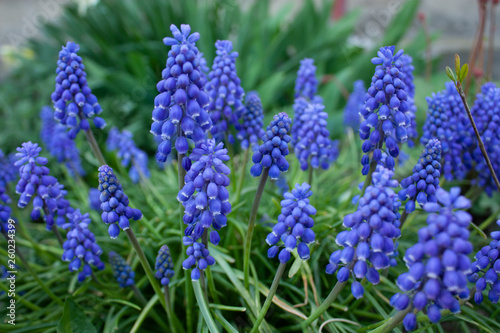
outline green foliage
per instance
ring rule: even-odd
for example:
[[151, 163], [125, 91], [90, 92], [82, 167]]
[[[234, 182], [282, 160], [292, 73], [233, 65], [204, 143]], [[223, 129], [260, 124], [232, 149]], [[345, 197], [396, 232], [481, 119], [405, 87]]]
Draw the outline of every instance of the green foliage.
[[65, 302], [62, 316], [58, 325], [57, 329], [57, 333], [97, 333], [97, 330], [95, 328], [85, 315], [84, 313], [73, 300], [72, 297], [68, 297]]

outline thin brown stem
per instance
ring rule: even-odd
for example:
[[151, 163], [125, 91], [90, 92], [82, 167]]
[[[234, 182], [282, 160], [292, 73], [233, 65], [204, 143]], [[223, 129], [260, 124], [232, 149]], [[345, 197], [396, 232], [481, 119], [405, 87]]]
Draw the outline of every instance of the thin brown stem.
[[460, 81], [457, 81], [456, 86], [458, 92], [459, 92], [468, 116], [475, 133], [481, 151], [485, 159], [491, 174], [499, 192], [500, 192], [500, 183], [496, 175], [485, 147], [475, 123], [466, 99], [466, 94], [463, 89]]
[[[485, 11], [486, 13], [485, 5], [486, 7], [486, 1], [478, 0], [479, 8], [479, 26], [477, 31], [475, 37], [469, 62], [470, 69], [474, 72], [474, 69], [476, 64], [476, 60], [478, 56], [478, 53], [481, 47], [483, 42], [484, 33], [486, 17]], [[466, 78], [465, 87], [465, 94], [469, 92], [471, 76], [470, 75]]]
[[99, 147], [91, 129], [89, 127], [89, 129], [85, 131], [85, 134], [88, 142], [93, 153], [97, 160], [100, 165], [105, 165], [107, 164], [101, 151]]

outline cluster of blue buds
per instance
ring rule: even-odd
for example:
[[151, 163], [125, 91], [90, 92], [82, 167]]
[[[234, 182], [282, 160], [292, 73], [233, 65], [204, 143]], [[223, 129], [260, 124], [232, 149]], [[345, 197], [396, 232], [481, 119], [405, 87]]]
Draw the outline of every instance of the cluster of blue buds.
[[68, 262], [69, 262], [69, 270], [72, 272], [80, 271], [78, 274], [78, 281], [83, 282], [86, 278], [91, 276], [92, 272], [91, 264], [92, 265], [100, 270], [104, 269], [104, 263], [99, 259], [103, 251], [97, 243], [94, 235], [88, 227], [91, 222], [91, 220], [88, 213], [82, 214], [79, 209], [75, 209], [67, 214], [68, 222], [60, 226], [64, 229], [68, 229], [67, 238], [63, 245], [63, 251], [62, 260]]
[[[359, 131], [360, 137], [364, 142], [361, 148], [367, 157], [372, 152], [371, 159], [377, 162], [381, 160], [384, 141], [389, 155], [386, 160], [386, 166], [390, 169], [394, 168], [394, 159], [399, 153], [398, 143], [405, 142], [408, 138], [407, 128], [410, 124], [410, 119], [407, 113], [409, 109], [405, 82], [405, 74], [403, 70], [403, 63], [400, 59], [404, 52], [402, 49], [395, 53], [395, 46], [381, 47], [378, 53], [378, 57], [373, 58], [372, 62], [376, 67], [371, 85], [366, 94], [364, 107], [360, 109], [360, 114], [364, 119], [360, 125]], [[365, 175], [369, 173], [370, 158], [365, 158], [361, 160], [363, 165], [362, 174]]]
[[332, 252], [326, 270], [327, 274], [334, 274], [337, 270], [337, 278], [339, 282], [347, 282], [352, 271], [355, 280], [350, 287], [354, 297], [361, 298], [365, 290], [359, 281], [366, 277], [367, 281], [373, 284], [378, 284], [380, 280], [379, 270], [387, 268], [396, 264], [394, 257], [397, 253], [397, 245], [394, 241], [400, 237], [400, 216], [398, 212], [400, 205], [397, 195], [390, 187], [397, 187], [397, 181], [391, 179], [393, 171], [380, 166], [374, 173], [374, 185], [369, 185], [366, 189], [365, 194], [359, 200], [357, 212], [345, 216], [343, 226], [350, 229], [339, 233], [336, 238], [336, 243], [344, 249]]
[[302, 170], [307, 170], [309, 165], [315, 169], [319, 168], [328, 169], [330, 162], [335, 159], [338, 154], [336, 151], [337, 148], [329, 138], [330, 134], [327, 128], [328, 113], [324, 112], [324, 105], [310, 102], [304, 113], [299, 117], [302, 124], [301, 128], [297, 128], [297, 136], [298, 140], [295, 146], [295, 154], [299, 160], [300, 166]]
[[110, 251], [108, 255], [109, 259], [109, 263], [112, 269], [114, 276], [118, 283], [121, 288], [129, 287], [135, 284], [134, 277], [135, 279], [135, 273], [132, 269], [130, 265], [128, 265], [124, 258], [123, 259], [120, 255], [113, 251]]
[[415, 88], [413, 72], [414, 71], [413, 60], [411, 56], [404, 54], [400, 59], [403, 64], [401, 70], [404, 74], [403, 81], [406, 87], [407, 99], [409, 109], [406, 113], [410, 120], [410, 123], [407, 129], [408, 138], [407, 143], [409, 147], [414, 147], [415, 145], [414, 140], [418, 138], [417, 124], [416, 119], [416, 115], [417, 109], [414, 98], [415, 98]]
[[[498, 303], [500, 295], [500, 231], [495, 231], [490, 234], [492, 239], [489, 245], [483, 247], [475, 256], [476, 261], [471, 264], [471, 269], [473, 273], [468, 278], [470, 282], [475, 283], [476, 289], [474, 299], [477, 304], [481, 304], [483, 300], [483, 293], [489, 285], [488, 298], [492, 303]], [[496, 222], [499, 227], [500, 225], [500, 219]], [[479, 273], [483, 273], [481, 277], [479, 277]]]
[[15, 167], [14, 164], [16, 160], [14, 154], [5, 155], [3, 151], [0, 148], [0, 186], [5, 188], [8, 184], [16, 179], [18, 174], [18, 168]]
[[45, 105], [40, 112], [40, 116], [42, 123], [40, 134], [41, 139], [50, 154], [56, 158], [59, 163], [65, 163], [71, 174], [76, 175], [85, 175], [85, 171], [81, 164], [80, 152], [79, 151], [74, 140], [70, 139], [67, 134], [67, 127], [55, 121], [52, 109]]
[[318, 84], [318, 80], [316, 78], [316, 67], [314, 64], [314, 60], [309, 58], [305, 58], [300, 61], [300, 65], [299, 69], [297, 73], [297, 77], [295, 87], [295, 98], [302, 97], [306, 98], [308, 100], [312, 100], [315, 95], [317, 91]]
[[45, 157], [38, 156], [42, 149], [38, 144], [30, 142], [24, 142], [20, 148], [17, 148], [18, 153], [16, 155], [17, 160], [13, 165], [19, 169], [20, 178], [16, 186], [16, 193], [21, 195], [18, 201], [18, 208], [25, 208], [33, 197], [33, 208], [31, 214], [32, 220], [38, 220], [41, 216], [43, 211], [46, 224], [47, 230], [51, 229], [55, 222], [59, 226], [65, 223], [65, 215], [70, 207], [69, 202], [65, 197], [67, 193], [63, 186], [59, 183], [55, 177], [49, 175], [50, 170], [45, 165], [49, 162]]
[[157, 89], [159, 93], [156, 97], [154, 103], [154, 109], [152, 115], [153, 123], [151, 127], [151, 133], [156, 137], [160, 137], [161, 141], [158, 146], [156, 157], [158, 162], [165, 162], [172, 149], [172, 141], [175, 141], [175, 148], [178, 154], [186, 154], [189, 148], [188, 139], [197, 143], [205, 139], [206, 133], [212, 126], [212, 122], [205, 108], [209, 103], [209, 96], [204, 90], [205, 81], [201, 70], [198, 56], [199, 52], [195, 44], [201, 36], [196, 32], [190, 35], [191, 29], [189, 25], [181, 25], [181, 31], [173, 24], [169, 27], [174, 37], [166, 37], [163, 41], [165, 45], [171, 46], [166, 63], [166, 67], [162, 73], [162, 80], [158, 82]]
[[[310, 190], [311, 186], [304, 182], [302, 185], [296, 184], [293, 190], [284, 194], [284, 200], [281, 201], [281, 213], [278, 217], [278, 223], [273, 227], [273, 231], [267, 235], [266, 241], [271, 247], [268, 251], [268, 258], [274, 258], [279, 253], [278, 257], [281, 263], [285, 263], [289, 261], [291, 256], [291, 252], [296, 248], [300, 258], [306, 260], [310, 258], [310, 252], [309, 245], [315, 241], [315, 233], [311, 230], [314, 225], [314, 221], [311, 216], [316, 214], [316, 208], [311, 205], [309, 197], [314, 193]], [[276, 245], [281, 239], [284, 244], [284, 248], [279, 252], [280, 246]]]
[[263, 129], [263, 123], [264, 117], [262, 104], [258, 94], [254, 90], [246, 95], [245, 104], [245, 110], [242, 117], [242, 123], [238, 126], [239, 130], [236, 137], [240, 140], [241, 148], [245, 150], [251, 146], [255, 148], [258, 143], [258, 140], [264, 136], [265, 132]]
[[167, 245], [163, 245], [160, 249], [157, 256], [155, 264], [155, 275], [156, 279], [160, 280], [161, 285], [165, 286], [170, 283], [170, 279], [174, 274], [174, 267], [171, 255], [169, 249]]
[[69, 139], [74, 139], [80, 130], [89, 130], [89, 124], [88, 119], [93, 118], [94, 125], [100, 129], [104, 128], [106, 124], [102, 118], [94, 116], [101, 113], [102, 109], [87, 83], [85, 68], [81, 58], [77, 53], [80, 49], [79, 45], [72, 42], [67, 42], [66, 46], [63, 46], [57, 62], [55, 91], [51, 95], [52, 102], [54, 103], [55, 117], [59, 121], [70, 128], [68, 135]]
[[[214, 60], [211, 72], [208, 75], [208, 81], [205, 86], [205, 88], [210, 97], [210, 103], [208, 109], [213, 125], [211, 133], [218, 142], [224, 140], [224, 136], [228, 133], [230, 124], [237, 129], [245, 107], [243, 101], [244, 91], [240, 84], [241, 82], [237, 75], [235, 62], [238, 56], [238, 52], [233, 51], [233, 46], [231, 41], [225, 40], [218, 40], [215, 44], [217, 55]], [[234, 144], [234, 139], [230, 133], [228, 139], [230, 144]]]
[[109, 132], [106, 144], [108, 150], [113, 150], [118, 151], [117, 155], [124, 167], [129, 167], [130, 165], [129, 176], [134, 183], [138, 183], [141, 177], [150, 178], [150, 172], [148, 166], [148, 158], [147, 153], [137, 147], [133, 139], [133, 135], [131, 132], [124, 130], [121, 133], [115, 126]]
[[288, 172], [289, 164], [285, 157], [289, 154], [288, 143], [292, 140], [288, 133], [289, 133], [292, 121], [285, 112], [275, 115], [269, 126], [267, 126], [265, 134], [262, 139], [263, 141], [259, 148], [252, 157], [253, 165], [250, 171], [252, 176], [256, 177], [260, 176], [264, 168], [269, 168], [269, 177], [274, 180], [278, 179], [281, 172]]
[[4, 226], [3, 224], [8, 222], [9, 219], [11, 215], [11, 209], [8, 205], [12, 202], [11, 201], [10, 197], [4, 192], [6, 191], [4, 187], [0, 186], [0, 223], [1, 221], [0, 227], [0, 231], [4, 232], [3, 231]]
[[[472, 220], [472, 216], [463, 210], [471, 206], [469, 200], [460, 194], [460, 189], [456, 187], [448, 192], [441, 188], [436, 190], [437, 203], [428, 202], [422, 207], [426, 212], [430, 213], [427, 218], [427, 226], [422, 227], [418, 232], [418, 242], [406, 251], [404, 258], [409, 270], [397, 277], [397, 284], [402, 292], [394, 295], [391, 299], [391, 304], [398, 310], [404, 310], [409, 306], [418, 311], [426, 309], [426, 313], [430, 321], [436, 323], [441, 319], [441, 310], [447, 309], [454, 313], [460, 312], [459, 300], [455, 297], [464, 298], [469, 298], [469, 290], [467, 286], [467, 276], [472, 273], [470, 260], [467, 255], [472, 251], [472, 245], [469, 241], [469, 234], [468, 227]], [[405, 329], [409, 331], [416, 328], [416, 318], [414, 312], [409, 312], [404, 319]]]
[[366, 93], [366, 89], [362, 80], [356, 80], [353, 85], [353, 90], [349, 97], [343, 113], [344, 125], [347, 128], [351, 128], [354, 130], [358, 130], [361, 122], [359, 112], [360, 108], [364, 107], [364, 101]]
[[102, 212], [101, 208], [100, 193], [99, 189], [95, 188], [90, 188], [89, 191], [88, 196], [88, 200], [89, 208], [98, 212]]
[[460, 96], [456, 90], [453, 82], [447, 82], [445, 90], [437, 93], [433, 93], [431, 97], [426, 98], [428, 106], [427, 117], [422, 129], [423, 134], [419, 141], [424, 145], [430, 140], [434, 138], [440, 140], [442, 147], [443, 164], [441, 172], [448, 181], [455, 179], [460, 180], [464, 179], [471, 168], [472, 160], [469, 149], [472, 143], [472, 138], [469, 132], [470, 123], [466, 116], [465, 108]]
[[207, 139], [197, 144], [189, 156], [192, 164], [185, 177], [185, 184], [178, 194], [177, 198], [185, 208], [183, 220], [187, 226], [183, 240], [184, 245], [188, 246], [186, 253], [188, 257], [183, 263], [183, 269], [194, 268], [191, 275], [193, 280], [198, 280], [200, 276], [200, 271], [204, 270], [208, 265], [212, 265], [216, 262], [209, 254], [208, 249], [199, 241], [204, 233], [211, 229], [209, 239], [212, 244], [218, 245], [220, 238], [218, 231], [227, 225], [227, 216], [231, 211], [231, 205], [229, 201], [229, 193], [226, 187], [230, 184], [229, 176], [231, 169], [223, 163], [229, 160], [227, 149], [223, 148], [223, 143], [216, 143], [215, 139]]
[[[475, 102], [471, 110], [475, 123], [490, 159], [494, 170], [496, 169], [497, 177], [500, 177], [500, 141], [500, 89], [493, 82], [487, 82], [481, 88], [481, 92], [477, 94]], [[474, 183], [484, 188], [487, 194], [491, 196], [492, 192], [497, 189], [494, 183], [493, 179], [483, 155], [478, 145], [476, 145], [473, 151], [472, 156], [475, 162], [475, 169], [478, 175]], [[474, 137], [473, 129], [469, 127], [470, 136]]]
[[417, 164], [414, 166], [412, 175], [402, 180], [401, 183], [402, 190], [400, 190], [398, 194], [401, 200], [404, 201], [408, 198], [405, 208], [406, 212], [411, 214], [415, 209], [415, 200], [421, 206], [428, 202], [437, 202], [436, 193], [437, 188], [439, 188], [439, 183], [441, 164], [441, 144], [439, 140], [435, 139], [431, 139], [427, 144], [420, 157]]
[[291, 143], [293, 147], [295, 147], [300, 138], [299, 137], [299, 130], [303, 127], [304, 123], [301, 119], [306, 110], [309, 106], [310, 103], [315, 104], [323, 104], [323, 100], [321, 96], [317, 95], [313, 97], [311, 101], [308, 100], [304, 97], [299, 97], [295, 99], [293, 107], [294, 111], [294, 121], [291, 128], [291, 137], [292, 135]]
[[127, 196], [124, 192], [122, 186], [116, 177], [112, 169], [107, 165], [103, 165], [98, 169], [99, 173], [98, 178], [99, 184], [98, 189], [100, 193], [99, 197], [101, 202], [101, 206], [102, 212], [101, 217], [104, 223], [109, 225], [108, 230], [109, 236], [113, 239], [117, 238], [120, 232], [120, 228], [125, 231], [130, 228], [129, 220], [132, 219], [136, 222], [142, 218], [142, 212], [138, 209], [129, 208], [129, 200]]

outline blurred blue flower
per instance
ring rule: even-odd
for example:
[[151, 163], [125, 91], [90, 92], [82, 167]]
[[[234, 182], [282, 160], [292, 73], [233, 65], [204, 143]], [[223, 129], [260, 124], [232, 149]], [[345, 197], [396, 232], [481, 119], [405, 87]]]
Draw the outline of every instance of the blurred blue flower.
[[156, 258], [155, 267], [155, 276], [160, 282], [164, 286], [170, 284], [170, 279], [174, 274], [174, 267], [171, 255], [169, 249], [167, 245], [163, 245], [160, 249]]
[[135, 279], [135, 273], [132, 269], [122, 257], [114, 251], [110, 251], [108, 255], [111, 268], [112, 268], [113, 274], [118, 283], [121, 288], [129, 287], [135, 284], [134, 277]]
[[419, 160], [413, 169], [413, 174], [401, 181], [402, 190], [399, 191], [399, 196], [402, 201], [408, 199], [405, 208], [406, 212], [411, 214], [415, 209], [415, 200], [421, 206], [428, 202], [438, 202], [435, 194], [438, 187], [439, 189], [439, 183], [441, 164], [441, 144], [439, 140], [435, 139], [430, 139], [425, 148], [420, 156]]
[[234, 144], [234, 139], [230, 133], [230, 127], [231, 125], [238, 130], [239, 122], [243, 115], [245, 107], [243, 101], [244, 91], [241, 86], [241, 82], [237, 75], [236, 68], [236, 59], [238, 56], [238, 52], [233, 51], [233, 46], [231, 41], [225, 40], [218, 40], [215, 44], [217, 55], [214, 60], [211, 72], [208, 75], [208, 81], [204, 87], [210, 97], [210, 102], [208, 108], [213, 125], [211, 132], [212, 136], [219, 142], [224, 140], [226, 134], [230, 144]]
[[407, 99], [409, 109], [406, 113], [410, 120], [410, 124], [407, 128], [408, 138], [407, 143], [410, 148], [415, 146], [414, 140], [418, 138], [418, 133], [417, 129], [416, 116], [417, 109], [414, 98], [415, 98], [415, 88], [413, 72], [414, 71], [413, 60], [411, 56], [405, 54], [401, 57], [401, 61], [403, 64], [401, 71], [404, 75], [403, 77], [403, 81], [406, 87]]
[[256, 147], [259, 139], [263, 137], [265, 133], [263, 126], [264, 115], [261, 101], [257, 92], [253, 91], [246, 94], [245, 105], [245, 109], [242, 118], [242, 123], [238, 126], [239, 130], [237, 136], [241, 143], [241, 148], [245, 150], [252, 146], [252, 148]]
[[[418, 242], [406, 251], [404, 258], [409, 270], [398, 277], [396, 283], [402, 292], [394, 295], [391, 299], [391, 304], [398, 310], [404, 310], [410, 303], [416, 311], [426, 310], [429, 320], [434, 323], [438, 322], [441, 317], [441, 310], [447, 309], [454, 313], [460, 312], [459, 300], [455, 297], [464, 298], [469, 298], [469, 290], [467, 286], [467, 277], [471, 272], [471, 263], [468, 255], [472, 250], [472, 245], [469, 241], [469, 232], [467, 228], [472, 221], [472, 216], [463, 210], [470, 208], [470, 201], [460, 194], [460, 189], [456, 187], [448, 192], [441, 188], [436, 189], [437, 203], [429, 202], [423, 205], [424, 211], [428, 212], [427, 225], [418, 230]], [[407, 329], [414, 328], [412, 315], [406, 315]]]
[[112, 169], [108, 165], [104, 165], [98, 168], [99, 174], [98, 178], [99, 184], [98, 188], [100, 192], [101, 207], [102, 211], [101, 218], [105, 224], [109, 225], [108, 230], [109, 236], [113, 239], [117, 238], [120, 232], [120, 228], [125, 231], [130, 228], [129, 220], [132, 219], [136, 222], [142, 218], [142, 212], [138, 209], [129, 208], [129, 200], [127, 196], [124, 192], [122, 186], [116, 177]]
[[98, 212], [102, 212], [101, 208], [100, 193], [99, 189], [97, 188], [90, 188], [89, 190], [88, 197], [88, 201], [90, 209], [94, 210]]
[[69, 139], [74, 139], [80, 130], [89, 130], [89, 124], [88, 119], [93, 118], [94, 125], [100, 129], [104, 128], [106, 124], [102, 118], [94, 116], [101, 113], [102, 109], [87, 83], [85, 68], [81, 58], [77, 53], [80, 49], [79, 45], [72, 42], [67, 42], [66, 46], [63, 46], [57, 62], [55, 91], [52, 93], [51, 98], [54, 104], [55, 118], [63, 124], [70, 128], [68, 135]]
[[[315, 233], [311, 230], [314, 225], [314, 221], [311, 216], [316, 214], [316, 209], [310, 203], [309, 197], [314, 193], [310, 190], [311, 186], [304, 182], [302, 185], [296, 184], [293, 190], [284, 194], [284, 200], [281, 201], [281, 213], [278, 217], [278, 223], [273, 227], [273, 231], [267, 235], [266, 241], [271, 247], [268, 251], [268, 258], [274, 258], [279, 253], [278, 257], [281, 263], [289, 262], [291, 256], [291, 252], [296, 248], [300, 258], [306, 260], [310, 258], [310, 252], [309, 245], [315, 241]], [[277, 245], [281, 238], [284, 246], [279, 252], [281, 245]]]
[[148, 158], [147, 153], [137, 147], [133, 139], [133, 135], [131, 132], [124, 130], [121, 132], [115, 127], [110, 130], [106, 144], [108, 150], [112, 150], [117, 151], [117, 155], [121, 162], [122, 166], [126, 167], [130, 167], [129, 174], [130, 178], [134, 183], [138, 183], [142, 176], [146, 178], [150, 178], [150, 172], [148, 166]]
[[353, 85], [353, 90], [349, 97], [343, 113], [344, 125], [347, 129], [349, 127], [354, 130], [358, 130], [360, 125], [361, 119], [359, 112], [360, 108], [364, 107], [364, 103], [366, 92], [363, 80], [356, 80]]
[[197, 56], [199, 52], [195, 44], [199, 39], [199, 32], [192, 33], [189, 25], [181, 24], [181, 31], [173, 24], [169, 27], [174, 37], [164, 37], [164, 44], [171, 47], [167, 57], [166, 67], [162, 73], [162, 80], [158, 82], [157, 89], [159, 93], [156, 97], [154, 103], [154, 109], [152, 115], [153, 123], [151, 127], [151, 134], [161, 138], [156, 155], [157, 162], [165, 162], [172, 149], [172, 143], [175, 142], [175, 148], [178, 154], [186, 154], [189, 148], [188, 138], [196, 143], [206, 139], [206, 133], [212, 126], [212, 122], [205, 108], [209, 103], [209, 96], [204, 90], [205, 82], [199, 60]]
[[292, 138], [291, 143], [294, 148], [299, 140], [299, 132], [301, 128], [302, 128], [304, 124], [302, 120], [302, 116], [307, 108], [308, 108], [310, 103], [317, 104], [323, 104], [323, 100], [321, 96], [316, 96], [310, 101], [303, 97], [299, 97], [295, 99], [293, 107], [294, 111], [294, 121], [291, 128], [291, 134]]
[[288, 143], [292, 140], [288, 133], [289, 133], [292, 121], [285, 112], [275, 115], [269, 126], [267, 126], [263, 141], [258, 150], [253, 155], [252, 160], [254, 164], [249, 172], [255, 177], [257, 177], [261, 175], [263, 168], [269, 168], [269, 177], [274, 180], [278, 179], [280, 173], [288, 171], [289, 164], [285, 157], [289, 154]]
[[5, 187], [11, 182], [17, 179], [18, 175], [18, 168], [14, 166], [16, 159], [15, 155], [12, 153], [6, 156], [0, 148], [0, 187]]
[[295, 98], [299, 97], [303, 97], [311, 101], [315, 95], [317, 91], [318, 81], [316, 78], [316, 67], [313, 59], [305, 58], [300, 61], [300, 65], [299, 69], [297, 73], [297, 77], [295, 85]]

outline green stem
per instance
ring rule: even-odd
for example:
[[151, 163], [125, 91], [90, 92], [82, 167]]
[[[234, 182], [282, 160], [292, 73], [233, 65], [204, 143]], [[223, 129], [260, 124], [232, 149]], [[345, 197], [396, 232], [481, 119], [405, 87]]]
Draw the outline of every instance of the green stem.
[[172, 312], [170, 301], [170, 295], [169, 286], [167, 285], [165, 285], [163, 289], [164, 289], [164, 299], [166, 304], [167, 310], [167, 314], [171, 331], [175, 333], [176, 331], [176, 329], [174, 323], [174, 315]]
[[401, 228], [409, 215], [406, 211], [406, 209], [405, 209], [402, 214], [400, 220], [400, 230]]
[[206, 324], [208, 327], [211, 333], [215, 333], [219, 332], [219, 331], [216, 326], [214, 319], [213, 319], [209, 309], [200, 284], [199, 280], [197, 280], [192, 282], [193, 287], [196, 298], [201, 312]]
[[[31, 310], [36, 311], [41, 310], [41, 308], [37, 305], [27, 300], [23, 297], [21, 297], [17, 294], [19, 293], [14, 293], [13, 297], [17, 302], [21, 303]], [[9, 295], [10, 289], [1, 282], [0, 283], [0, 289], [4, 291], [7, 295], [8, 293]]]
[[269, 168], [264, 168], [258, 187], [254, 200], [251, 212], [245, 241], [244, 254], [244, 285], [246, 289], [249, 289], [249, 267], [251, 246], [253, 233], [258, 210], [267, 179], [268, 178]]
[[[40, 285], [41, 289], [45, 291], [49, 297], [62, 307], [64, 307], [64, 304], [61, 299], [56, 296], [42, 281], [31, 267], [28, 262], [21, 253], [20, 251], [17, 251], [17, 246], [15, 251], [16, 255], [21, 261], [25, 267], [33, 277], [38, 284]], [[8, 242], [9, 242], [9, 238], [6, 233], [2, 232], [3, 235], [7, 241]]]
[[406, 315], [407, 314], [412, 310], [412, 306], [408, 306], [405, 310], [399, 311], [392, 317], [383, 324], [377, 328], [369, 332], [371, 333], [375, 333], [390, 332], [400, 324], [403, 320]]
[[163, 294], [157, 280], [156, 279], [144, 253], [134, 233], [131, 228], [125, 230], [130, 242], [135, 250], [146, 274], [155, 292], [158, 296], [160, 302], [166, 311], [166, 306], [165, 301], [163, 297]]
[[90, 128], [84, 132], [89, 143], [91, 149], [98, 162], [101, 166], [107, 164], [94, 136], [92, 131]]
[[362, 198], [363, 197], [368, 186], [371, 185], [372, 181], [372, 176], [374, 171], [375, 171], [377, 164], [377, 162], [373, 160], [370, 164], [370, 168], [368, 174], [367, 174], [364, 182], [363, 187], [361, 191], [360, 198]]
[[280, 263], [272, 284], [264, 304], [260, 311], [258, 316], [250, 333], [257, 332], [259, 327], [267, 312], [272, 302], [272, 300], [276, 292], [287, 263], [286, 262]]
[[61, 246], [62, 246], [64, 242], [62, 237], [56, 225], [57, 224], [53, 224], [51, 228], [55, 235], [57, 239]]
[[[246, 169], [250, 153], [250, 148], [249, 148], [245, 150], [243, 164], [241, 168], [240, 169], [240, 175], [239, 177], [237, 190], [235, 198], [236, 198], [234, 202], [238, 204], [239, 200], [243, 186], [243, 184], [246, 174]], [[231, 171], [234, 173], [236, 170]]]
[[[337, 281], [334, 287], [330, 293], [320, 306], [308, 317], [308, 319], [303, 322], [298, 326], [304, 328], [308, 326], [325, 312], [336, 299], [345, 286], [348, 281], [342, 282]], [[347, 267], [350, 272], [356, 263], [354, 259]]]
[[308, 184], [312, 187], [313, 176], [314, 170], [310, 165], [309, 167], [308, 182]]
[[[139, 290], [135, 284], [134, 283], [131, 287], [132, 291], [133, 291], [135, 296], [139, 301], [143, 307], [146, 307], [148, 302], [141, 291]], [[164, 320], [161, 319], [155, 311], [153, 308], [151, 311], [151, 317], [161, 326], [163, 330], [168, 330], [168, 327], [165, 325]], [[167, 305], [167, 312], [168, 310], [168, 303]]]

